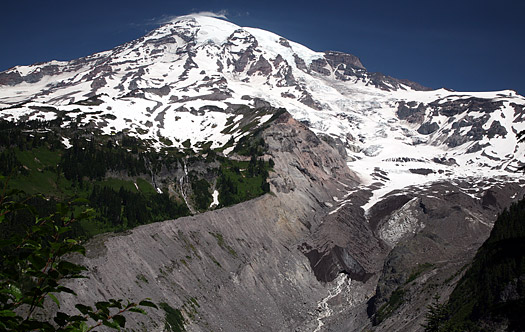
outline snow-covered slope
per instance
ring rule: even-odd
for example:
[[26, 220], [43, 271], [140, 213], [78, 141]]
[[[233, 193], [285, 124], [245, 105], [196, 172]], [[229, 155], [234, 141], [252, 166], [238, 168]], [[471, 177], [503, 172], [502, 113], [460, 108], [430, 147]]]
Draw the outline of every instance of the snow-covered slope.
[[[368, 72], [357, 57], [339, 52], [316, 52], [270, 32], [253, 28], [243, 28], [224, 20], [207, 16], [189, 15], [177, 19], [136, 40], [110, 50], [68, 62], [54, 61], [36, 65], [15, 67], [0, 74], [0, 117], [7, 119], [52, 119], [61, 116], [66, 124], [78, 121], [86, 125], [90, 123], [108, 134], [125, 130], [131, 135], [150, 140], [157, 149], [165, 146], [201, 148], [205, 146], [216, 148], [235, 141], [270, 118], [271, 114], [260, 111], [250, 115], [242, 105], [258, 108], [268, 105], [285, 108], [295, 117], [347, 153], [349, 167], [360, 174], [364, 186], [373, 191], [372, 199], [363, 207], [368, 208], [386, 193], [412, 185], [425, 185], [445, 178], [516, 177], [515, 170], [523, 163], [524, 147], [517, 144], [516, 133], [525, 130], [524, 114], [525, 98], [510, 90], [494, 92], [455, 92], [444, 89], [430, 90], [412, 82]], [[328, 203], [336, 207], [344, 203], [345, 193]]]

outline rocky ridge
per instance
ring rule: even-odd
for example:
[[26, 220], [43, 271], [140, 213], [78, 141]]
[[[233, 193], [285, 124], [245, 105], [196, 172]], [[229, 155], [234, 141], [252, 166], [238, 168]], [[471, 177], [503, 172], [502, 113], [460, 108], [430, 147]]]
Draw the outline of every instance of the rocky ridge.
[[[128, 234], [102, 236], [88, 244], [89, 256], [81, 261], [92, 270], [91, 278], [76, 284], [80, 298], [87, 301], [102, 297], [147, 296], [182, 311], [188, 331], [232, 330], [321, 331], [403, 330], [417, 332], [425, 314], [422, 310], [435, 292], [447, 296], [478, 247], [487, 237], [498, 212], [524, 195], [522, 176], [515, 171], [523, 166], [524, 149], [515, 136], [525, 128], [523, 115], [525, 99], [512, 91], [464, 93], [444, 89], [430, 90], [412, 82], [368, 72], [357, 57], [339, 52], [318, 52], [261, 29], [245, 28], [214, 18], [191, 15], [177, 19], [139, 39], [107, 51], [68, 62], [55, 62], [14, 68], [0, 74], [0, 117], [11, 120], [65, 118], [64, 126], [75, 124], [97, 129], [108, 136], [122, 131], [149, 142], [153, 149], [173, 148], [200, 151], [210, 148], [234, 157], [233, 147], [248, 134], [260, 130], [276, 167], [270, 175], [271, 194], [225, 209], [136, 228]], [[151, 312], [152, 321], [134, 321], [135, 329], [164, 331], [165, 312]], [[288, 111], [267, 125], [273, 114], [262, 111], [266, 106], [281, 107]]]

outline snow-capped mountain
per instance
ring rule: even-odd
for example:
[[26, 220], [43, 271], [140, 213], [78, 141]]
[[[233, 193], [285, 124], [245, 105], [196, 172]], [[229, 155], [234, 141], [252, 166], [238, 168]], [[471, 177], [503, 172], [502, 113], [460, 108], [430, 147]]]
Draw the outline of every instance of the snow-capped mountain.
[[[156, 148], [166, 147], [219, 148], [232, 139], [237, 142], [248, 131], [266, 122], [273, 115], [260, 110], [264, 106], [282, 107], [346, 155], [349, 167], [359, 173], [364, 185], [373, 188], [375, 195], [364, 208], [369, 207], [387, 192], [413, 185], [419, 185], [448, 178], [515, 176], [515, 171], [522, 163], [525, 148], [517, 144], [516, 134], [525, 129], [524, 114], [525, 98], [510, 90], [491, 92], [456, 92], [443, 89], [431, 90], [416, 83], [368, 72], [357, 56], [336, 52], [315, 52], [302, 45], [261, 29], [240, 27], [228, 21], [206, 16], [191, 15], [180, 17], [141, 38], [110, 50], [67, 62], [58, 61], [12, 68], [0, 74], [0, 116], [5, 119], [53, 119], [60, 116], [66, 125], [78, 119], [86, 125], [90, 124], [108, 134], [123, 131], [149, 141]], [[344, 204], [345, 197], [334, 198], [333, 206]], [[249, 106], [260, 111], [247, 112], [243, 106]]]
[[[133, 136], [160, 152], [215, 149], [237, 161], [251, 158], [234, 154], [246, 135], [265, 143], [265, 158], [275, 161], [268, 178], [270, 194], [224, 208], [212, 208], [220, 196], [217, 175], [222, 165], [197, 159], [188, 171], [192, 153], [178, 153], [173, 168], [158, 166], [157, 180], [144, 176], [160, 192], [160, 186], [189, 207], [186, 190], [192, 173], [201, 175], [214, 199], [206, 213], [133, 228], [128, 232], [103, 236], [88, 244], [88, 254], [83, 261], [93, 278], [83, 279], [73, 286], [80, 299], [117, 298], [128, 293], [180, 308], [188, 331], [226, 330], [231, 331], [420, 331], [428, 301], [437, 293], [446, 297], [481, 243], [487, 238], [497, 213], [525, 194], [524, 181], [516, 170], [524, 165], [525, 147], [517, 142], [517, 134], [525, 130], [525, 98], [510, 90], [491, 92], [457, 92], [444, 89], [432, 90], [418, 84], [367, 71], [357, 56], [332, 51], [319, 53], [265, 30], [241, 27], [221, 19], [199, 15], [182, 16], [139, 39], [107, 51], [70, 61], [59, 61], [15, 67], [0, 74], [0, 120], [57, 120], [45, 131], [40, 123], [30, 125], [46, 133], [56, 128], [56, 142], [72, 152], [70, 132], [82, 138], [95, 135]], [[167, 312], [151, 312], [152, 321], [135, 323], [137, 330], [164, 331]], [[64, 300], [63, 308], [74, 308], [75, 299]], [[46, 171], [38, 165], [32, 172]], [[27, 160], [38, 159], [28, 153]]]

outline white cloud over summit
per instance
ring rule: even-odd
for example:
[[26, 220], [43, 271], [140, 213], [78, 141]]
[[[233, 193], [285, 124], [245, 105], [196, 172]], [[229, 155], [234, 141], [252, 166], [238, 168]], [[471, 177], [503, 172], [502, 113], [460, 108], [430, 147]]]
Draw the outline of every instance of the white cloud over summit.
[[219, 18], [227, 20], [229, 20], [227, 16], [228, 14], [227, 10], [221, 10], [217, 12], [208, 11], [204, 11], [196, 12], [184, 15], [169, 15], [163, 16], [155, 20], [155, 24], [159, 24], [161, 25], [173, 22], [182, 17], [193, 16], [203, 16]]

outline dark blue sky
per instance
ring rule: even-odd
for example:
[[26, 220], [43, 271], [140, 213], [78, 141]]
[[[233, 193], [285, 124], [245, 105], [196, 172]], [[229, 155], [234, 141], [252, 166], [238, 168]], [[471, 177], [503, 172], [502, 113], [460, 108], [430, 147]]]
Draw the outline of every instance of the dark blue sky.
[[232, 1], [165, 1], [153, 0], [143, 1], [129, 0], [54, 1], [16, 0], [3, 4], [0, 31], [2, 50], [0, 54], [0, 71], [18, 65], [24, 65], [56, 59], [69, 60], [112, 48], [125, 42], [139, 37], [158, 26], [158, 22], [170, 17], [201, 11], [225, 11], [230, 21], [242, 26], [257, 27], [271, 31], [318, 51], [337, 50], [358, 55], [368, 70], [381, 72], [399, 78], [406, 78], [433, 88], [445, 87], [457, 90], [474, 91], [513, 89], [525, 96], [525, 67], [523, 63], [525, 51], [525, 1], [516, 0], [480, 1], [459, 0], [425, 1], [384, 1], [380, 0], [342, 1]]

